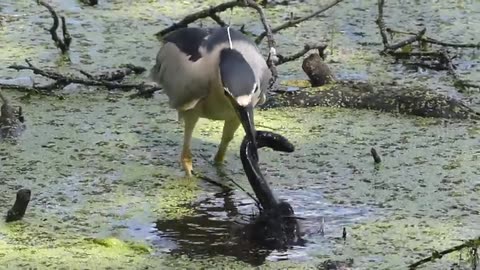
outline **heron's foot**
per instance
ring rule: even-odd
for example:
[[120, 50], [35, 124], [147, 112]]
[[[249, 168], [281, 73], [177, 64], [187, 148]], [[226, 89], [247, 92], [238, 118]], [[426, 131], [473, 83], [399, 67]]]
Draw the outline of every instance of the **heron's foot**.
[[218, 151], [214, 158], [214, 165], [219, 166], [224, 164], [225, 154], [225, 152]]
[[190, 153], [182, 153], [181, 159], [181, 163], [183, 168], [185, 172], [185, 176], [187, 177], [191, 177], [192, 175], [192, 171], [193, 167], [192, 162], [192, 157]]

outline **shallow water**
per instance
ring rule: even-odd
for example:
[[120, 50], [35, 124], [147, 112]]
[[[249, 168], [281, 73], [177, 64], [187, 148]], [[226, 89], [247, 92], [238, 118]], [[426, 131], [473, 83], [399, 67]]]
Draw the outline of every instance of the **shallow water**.
[[[0, 210], [6, 212], [13, 202], [16, 190], [25, 187], [32, 189], [32, 200], [23, 221], [10, 224], [0, 223], [0, 264], [11, 268], [28, 266], [86, 268], [187, 268], [198, 267], [223, 268], [243, 268], [261, 264], [265, 268], [314, 268], [325, 260], [353, 258], [355, 269], [402, 269], [415, 260], [431, 254], [432, 249], [444, 249], [479, 235], [480, 153], [480, 130], [477, 123], [466, 121], [451, 121], [331, 108], [283, 109], [256, 112], [257, 129], [273, 130], [290, 139], [296, 146], [295, 153], [280, 153], [261, 149], [261, 166], [278, 196], [292, 204], [302, 223], [307, 244], [287, 251], [266, 251], [240, 245], [235, 235], [239, 223], [245, 223], [256, 209], [252, 200], [218, 173], [210, 163], [221, 135], [221, 123], [201, 120], [194, 137], [195, 168], [208, 177], [234, 188], [235, 192], [224, 192], [218, 187], [198, 179], [184, 179], [177, 160], [182, 131], [176, 120], [176, 113], [166, 107], [166, 96], [160, 95], [151, 100], [129, 100], [124, 95], [76, 86], [65, 90], [66, 100], [49, 97], [20, 98], [21, 94], [9, 92], [12, 101], [24, 107], [28, 127], [17, 143], [0, 143]], [[125, 63], [132, 63], [149, 67], [159, 46], [153, 34], [171, 21], [165, 17], [180, 18], [193, 8], [221, 1], [127, 1], [110, 1], [94, 8], [83, 8], [75, 1], [51, 1], [66, 16], [74, 39], [70, 55], [71, 65], [64, 61], [43, 29], [51, 24], [48, 13], [30, 1], [11, 1], [0, 3], [0, 11], [9, 19], [0, 27], [1, 78], [32, 75], [27, 72], [16, 73], [4, 67], [28, 57], [41, 66], [57, 66], [63, 71], [78, 68], [91, 72]], [[449, 94], [455, 93], [447, 76], [441, 72], [416, 73], [377, 56], [381, 41], [374, 24], [376, 13], [375, 1], [352, 1], [340, 5], [322, 17], [277, 36], [280, 51], [291, 51], [308, 40], [330, 38], [332, 67], [340, 78], [390, 82], [394, 80], [408, 85], [420, 83]], [[479, 24], [480, 1], [435, 2], [431, 4], [405, 1], [389, 1], [387, 23], [415, 30], [415, 18], [423, 17], [432, 36], [460, 42], [478, 42], [475, 29]], [[248, 184], [239, 161], [238, 147], [242, 136], [240, 131], [231, 144], [224, 173], [248, 190]], [[480, 82], [477, 50], [463, 50], [460, 74], [473, 81]], [[289, 8], [299, 13], [307, 11], [303, 3], [289, 6], [278, 6], [268, 11], [277, 24], [287, 17]], [[235, 26], [244, 22], [252, 32], [261, 31], [259, 25], [236, 9], [230, 17]], [[304, 78], [297, 61], [280, 67], [282, 78]], [[458, 254], [427, 265], [429, 269], [446, 269], [460, 258]], [[381, 166], [375, 166], [369, 152], [374, 146], [383, 158]], [[478, 93], [465, 96], [478, 109]], [[346, 241], [340, 239], [344, 226], [348, 233]], [[326, 1], [306, 1], [315, 5]], [[362, 47], [361, 42], [375, 43]], [[321, 236], [322, 221], [325, 233]]]

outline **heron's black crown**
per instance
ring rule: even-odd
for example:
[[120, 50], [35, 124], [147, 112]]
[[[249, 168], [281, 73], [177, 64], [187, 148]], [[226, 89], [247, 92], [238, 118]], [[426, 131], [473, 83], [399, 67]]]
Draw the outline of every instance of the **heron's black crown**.
[[222, 84], [231, 93], [233, 97], [238, 97], [252, 94], [254, 89], [255, 79], [254, 73], [252, 69], [240, 52], [239, 52], [234, 49], [230, 49], [226, 48], [221, 50], [220, 55], [220, 61], [219, 65]]

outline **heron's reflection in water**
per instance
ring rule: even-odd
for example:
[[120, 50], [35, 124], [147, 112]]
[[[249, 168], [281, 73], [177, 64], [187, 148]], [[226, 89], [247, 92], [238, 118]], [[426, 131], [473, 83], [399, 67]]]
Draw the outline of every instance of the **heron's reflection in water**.
[[[175, 247], [169, 251], [174, 255], [187, 255], [193, 257], [211, 257], [220, 255], [225, 256], [231, 256], [250, 264], [255, 265], [261, 265], [275, 247], [265, 246], [264, 239], [251, 238], [253, 234], [256, 238], [259, 235], [255, 234], [258, 229], [252, 211], [256, 207], [251, 203], [243, 203], [234, 197], [233, 191], [224, 191], [215, 194], [213, 197], [209, 197], [191, 206], [194, 210], [194, 214], [185, 217], [181, 219], [171, 220], [157, 220], [156, 225], [161, 237], [175, 241]], [[302, 244], [301, 241], [295, 244]]]

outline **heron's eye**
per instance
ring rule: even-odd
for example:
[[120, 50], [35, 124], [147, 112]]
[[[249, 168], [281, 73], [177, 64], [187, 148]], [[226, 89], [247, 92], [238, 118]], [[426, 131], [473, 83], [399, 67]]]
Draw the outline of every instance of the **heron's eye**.
[[224, 94], [227, 96], [232, 96], [232, 95], [228, 88], [224, 87]]
[[258, 92], [258, 91], [260, 88], [255, 82], [252, 93], [254, 93]]

